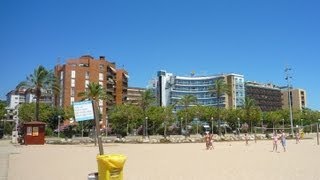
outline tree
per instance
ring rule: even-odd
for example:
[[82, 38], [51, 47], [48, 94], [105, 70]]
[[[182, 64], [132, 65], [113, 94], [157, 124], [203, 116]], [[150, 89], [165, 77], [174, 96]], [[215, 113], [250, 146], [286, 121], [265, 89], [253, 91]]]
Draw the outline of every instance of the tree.
[[6, 108], [6, 103], [4, 101], [0, 101], [0, 118], [2, 119], [6, 113], [6, 111], [5, 106]]
[[132, 127], [136, 128], [139, 123], [139, 121], [143, 119], [143, 115], [142, 110], [141, 108], [131, 104], [122, 104], [116, 106], [110, 111], [110, 115], [109, 117], [112, 124], [112, 129], [114, 133], [123, 135], [129, 135], [129, 132]]
[[182, 118], [183, 117], [185, 118], [185, 122], [186, 130], [187, 131], [188, 120], [191, 116], [188, 114], [192, 113], [188, 111], [189, 106], [195, 104], [196, 104], [197, 100], [197, 98], [193, 95], [187, 94], [189, 95], [186, 95], [182, 96], [182, 97], [178, 102], [178, 104], [182, 105], [184, 108], [184, 110], [182, 111], [178, 111], [182, 113], [183, 113], [183, 114]]
[[153, 93], [151, 89], [147, 89], [146, 91], [142, 92], [141, 93], [141, 100], [139, 104], [143, 112], [143, 114], [146, 119], [145, 125], [144, 127], [146, 128], [144, 132], [146, 133], [143, 135], [147, 135], [148, 130], [147, 120], [147, 118], [148, 120], [146, 112], [149, 107], [155, 103], [155, 98]]
[[[36, 110], [35, 105], [35, 103], [24, 103], [19, 106], [19, 112], [18, 116], [22, 123], [23, 122], [29, 122], [34, 120], [34, 115], [33, 115]], [[50, 119], [53, 115], [54, 117], [54, 107], [51, 106], [47, 104], [41, 103], [40, 103], [38, 107], [39, 114], [38, 115], [42, 122], [49, 122]]]
[[[210, 87], [209, 86], [209, 91], [212, 97], [216, 97], [217, 98], [218, 114], [218, 121], [221, 121], [220, 120], [220, 116], [221, 112], [221, 100], [223, 95], [226, 94], [230, 94], [230, 88], [226, 83], [224, 79], [225, 78], [219, 78], [214, 81], [214, 85]], [[221, 135], [220, 124], [220, 122], [218, 123], [218, 127], [219, 135]]]
[[[250, 123], [250, 132], [252, 135], [252, 127], [253, 129], [252, 121], [257, 118], [259, 111], [258, 113], [258, 109], [256, 105], [255, 106], [255, 101], [252, 99], [248, 97], [246, 97], [245, 100], [244, 106], [243, 108], [245, 112], [244, 115], [245, 113], [245, 119], [249, 121]], [[258, 119], [260, 119], [259, 117]]]
[[153, 93], [151, 89], [147, 89], [146, 91], [142, 92], [141, 93], [141, 100], [139, 104], [144, 113], [146, 112], [147, 108], [148, 108], [155, 102], [155, 98]]
[[41, 95], [43, 91], [58, 91], [59, 87], [56, 87], [57, 83], [54, 82], [58, 79], [56, 79], [53, 72], [48, 70], [44, 67], [40, 65], [39, 67], [34, 70], [33, 74], [31, 74], [27, 77], [26, 81], [21, 82], [17, 87], [17, 89], [24, 88], [31, 90], [31, 93], [34, 93], [36, 98], [35, 118], [36, 121], [39, 121], [39, 107]]
[[88, 84], [88, 90], [84, 92], [80, 92], [78, 95], [78, 96], [83, 98], [84, 99], [88, 99], [92, 101], [93, 101], [93, 105], [95, 114], [96, 134], [96, 136], [98, 140], [99, 149], [100, 155], [102, 155], [104, 154], [101, 137], [100, 135], [99, 112], [100, 112], [99, 107], [99, 100], [104, 100], [108, 97], [106, 97], [106, 92], [99, 83], [92, 82]]

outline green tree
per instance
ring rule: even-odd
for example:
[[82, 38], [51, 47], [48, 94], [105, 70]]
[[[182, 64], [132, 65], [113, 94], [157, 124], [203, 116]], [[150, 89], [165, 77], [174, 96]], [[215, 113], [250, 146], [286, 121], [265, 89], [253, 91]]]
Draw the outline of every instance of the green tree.
[[[141, 93], [141, 100], [139, 104], [143, 112], [143, 114], [147, 122], [148, 116], [147, 118], [147, 109], [151, 107], [151, 106], [155, 104], [156, 100], [153, 93], [151, 89], [147, 89], [146, 91], [142, 92]], [[146, 122], [145, 121], [144, 132], [147, 133], [148, 131], [148, 126], [146, 124], [148, 123]], [[147, 135], [147, 134], [143, 134], [146, 135]]]
[[110, 123], [112, 124], [112, 128], [113, 132], [117, 134], [121, 134], [122, 136], [126, 135], [130, 135], [129, 134], [132, 129], [136, 129], [143, 117], [142, 109], [140, 107], [130, 104], [122, 104], [114, 107], [110, 112]]
[[[25, 104], [21, 104], [19, 108], [19, 112], [18, 116], [21, 122], [29, 122], [34, 120], [34, 115], [33, 115], [36, 110], [36, 108], [35, 103], [23, 103]], [[46, 122], [48, 123], [51, 117], [54, 116], [54, 107], [51, 106], [47, 104], [41, 103], [40, 103], [38, 107], [39, 115], [38, 115], [42, 122]]]
[[88, 90], [84, 92], [80, 92], [78, 95], [78, 96], [83, 98], [84, 99], [88, 99], [92, 101], [93, 103], [94, 110], [95, 114], [96, 135], [97, 139], [98, 139], [99, 151], [100, 155], [102, 155], [104, 154], [101, 137], [100, 135], [99, 112], [100, 112], [99, 107], [99, 100], [105, 100], [107, 97], [106, 92], [99, 83], [92, 82], [88, 84]]
[[197, 98], [193, 95], [187, 94], [189, 95], [186, 95], [182, 96], [182, 97], [178, 102], [178, 104], [183, 106], [184, 108], [184, 109], [179, 111], [179, 114], [181, 114], [180, 119], [182, 116], [185, 120], [186, 132], [188, 128], [187, 125], [188, 127], [188, 121], [190, 117], [191, 119], [191, 113], [192, 112], [188, 111], [189, 106], [192, 105], [196, 104], [197, 100]]
[[[218, 116], [218, 121], [220, 121], [221, 109], [221, 100], [223, 95], [226, 94], [230, 94], [230, 88], [226, 83], [224, 79], [225, 78], [219, 78], [214, 81], [214, 85], [209, 88], [209, 91], [212, 97], [216, 97], [217, 98]], [[219, 135], [221, 135], [220, 124], [220, 122], [218, 122], [218, 127]]]
[[53, 72], [48, 70], [44, 67], [40, 65], [39, 67], [34, 70], [33, 74], [31, 74], [27, 77], [26, 81], [21, 82], [17, 87], [17, 89], [22, 88], [26, 88], [30, 90], [31, 90], [31, 92], [35, 94], [36, 99], [35, 118], [36, 121], [39, 121], [39, 109], [40, 99], [43, 91], [58, 91], [59, 87], [57, 87], [55, 81], [57, 80], [55, 77]]
[[282, 119], [281, 112], [279, 111], [270, 111], [272, 112], [267, 112], [265, 116], [265, 117], [267, 121], [272, 123], [273, 130], [274, 132], [274, 129], [277, 123], [278, 124], [281, 120]]
[[250, 132], [252, 135], [253, 125], [254, 124], [252, 124], [254, 120], [256, 120], [260, 119], [259, 116], [259, 112], [258, 108], [255, 104], [255, 101], [252, 99], [248, 97], [246, 97], [245, 100], [243, 108], [245, 112], [245, 114], [244, 112], [245, 118], [248, 122], [249, 120], [250, 126]]

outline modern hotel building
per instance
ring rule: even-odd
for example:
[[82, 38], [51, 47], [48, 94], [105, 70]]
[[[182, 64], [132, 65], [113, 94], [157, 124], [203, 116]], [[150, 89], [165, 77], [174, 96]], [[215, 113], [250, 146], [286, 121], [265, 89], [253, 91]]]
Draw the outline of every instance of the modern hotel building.
[[177, 111], [183, 107], [177, 103], [183, 96], [188, 95], [194, 95], [197, 99], [197, 104], [205, 106], [218, 106], [218, 102], [217, 97], [210, 93], [209, 88], [214, 86], [215, 80], [220, 79], [224, 79], [225, 83], [230, 87], [231, 91], [229, 94], [223, 94], [220, 102], [220, 106], [227, 108], [236, 108], [242, 106], [244, 102], [245, 97], [244, 76], [239, 74], [224, 74], [209, 76], [194, 76], [193, 74], [190, 76], [177, 76], [171, 73], [167, 73], [166, 71], [158, 71], [157, 76], [156, 95], [159, 106], [166, 106], [175, 104]]

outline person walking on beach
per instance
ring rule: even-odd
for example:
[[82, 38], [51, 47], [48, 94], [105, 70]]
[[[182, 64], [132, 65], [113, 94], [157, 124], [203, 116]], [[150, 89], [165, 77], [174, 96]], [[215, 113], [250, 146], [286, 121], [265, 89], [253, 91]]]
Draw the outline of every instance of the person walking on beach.
[[245, 144], [248, 145], [248, 136], [246, 132], [245, 135]]
[[296, 138], [296, 144], [298, 144], [300, 140], [300, 136], [299, 131], [297, 131], [295, 136]]
[[277, 150], [278, 136], [276, 130], [273, 134], [272, 138], [273, 140], [273, 148], [272, 153], [273, 151], [278, 152]]
[[282, 130], [281, 137], [281, 142], [284, 152], [286, 152], [286, 136], [284, 130]]
[[205, 139], [206, 150], [209, 150], [210, 146], [210, 137], [209, 132], [206, 132]]
[[214, 134], [210, 133], [209, 138], [209, 147], [211, 151], [214, 147], [213, 146], [213, 135]]

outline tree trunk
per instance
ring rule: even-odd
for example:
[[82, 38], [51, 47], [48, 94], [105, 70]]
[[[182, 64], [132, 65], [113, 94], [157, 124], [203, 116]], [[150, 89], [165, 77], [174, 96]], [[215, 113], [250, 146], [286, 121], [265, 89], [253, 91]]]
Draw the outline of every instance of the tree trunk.
[[97, 103], [94, 99], [93, 101], [95, 116], [96, 132], [96, 134], [98, 142], [99, 150], [99, 154], [102, 155], [104, 154], [104, 150], [103, 149], [101, 137], [100, 132], [99, 116], [99, 111]]
[[39, 106], [41, 94], [41, 90], [39, 89], [37, 89], [36, 92], [36, 103], [35, 116], [35, 120], [38, 121], [39, 121]]

